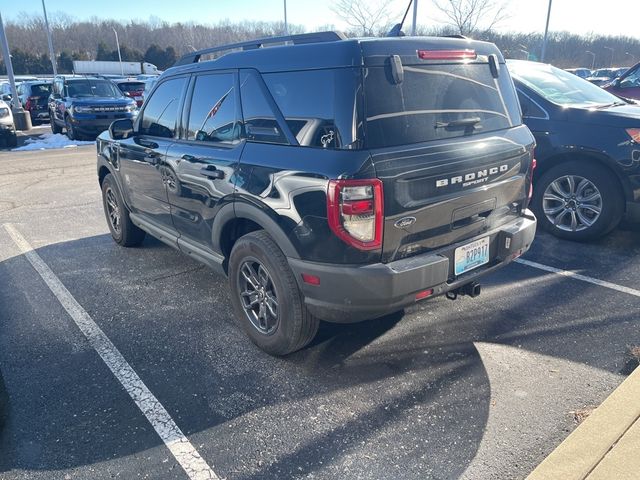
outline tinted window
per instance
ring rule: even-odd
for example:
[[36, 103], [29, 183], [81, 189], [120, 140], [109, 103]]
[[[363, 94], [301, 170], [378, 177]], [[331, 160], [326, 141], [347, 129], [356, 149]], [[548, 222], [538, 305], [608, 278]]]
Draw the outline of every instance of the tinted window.
[[287, 124], [301, 145], [322, 148], [358, 148], [361, 136], [356, 120], [360, 109], [358, 92], [361, 84], [360, 68], [306, 71], [264, 74], [263, 77]]
[[119, 88], [122, 92], [136, 92], [143, 91], [145, 86], [146, 85], [142, 82], [125, 82], [121, 83], [117, 83]]
[[240, 77], [240, 85], [245, 136], [248, 140], [253, 141], [273, 143], [288, 144], [287, 140], [278, 123], [268, 102], [265, 97], [259, 80], [256, 73], [242, 73]]
[[240, 140], [240, 126], [237, 113], [234, 76], [230, 74], [217, 74], [213, 75], [202, 75], [197, 77], [193, 93], [189, 115], [188, 130], [188, 140], [232, 143]]
[[546, 118], [547, 116], [546, 112], [542, 110], [539, 106], [526, 95], [518, 89], [517, 91], [518, 98], [521, 106], [523, 117], [538, 118]]
[[[32, 84], [31, 86], [30, 84], [30, 89], [31, 95], [37, 96], [40, 95], [47, 95], [51, 92], [51, 88], [52, 88], [51, 84]], [[28, 93], [28, 90], [27, 92], [24, 93]]]
[[522, 123], [513, 84], [503, 64], [498, 79], [493, 78], [488, 64], [461, 64], [404, 66], [404, 80], [398, 84], [394, 84], [388, 67], [373, 67], [368, 69], [365, 78], [367, 144], [370, 148], [407, 144], [439, 139], [457, 137], [507, 128]]
[[186, 78], [175, 78], [167, 81], [161, 84], [154, 92], [146, 104], [143, 113], [140, 130], [141, 134], [170, 138], [175, 137], [176, 123], [180, 101], [186, 82]]

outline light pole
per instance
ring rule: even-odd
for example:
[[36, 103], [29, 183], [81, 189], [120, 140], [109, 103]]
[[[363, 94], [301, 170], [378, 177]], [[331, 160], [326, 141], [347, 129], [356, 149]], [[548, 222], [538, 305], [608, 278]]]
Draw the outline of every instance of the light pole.
[[626, 57], [627, 56], [630, 56], [632, 60], [632, 65], [635, 64], [636, 60], [636, 59], [635, 55], [628, 52], [625, 52]]
[[413, 0], [413, 22], [411, 34], [412, 36], [416, 36], [417, 32], [417, 18], [418, 4], [418, 0]]
[[287, 35], [289, 34], [287, 16], [287, 4], [286, 0], [284, 0], [284, 27], [285, 35]]
[[545, 57], [548, 38], [548, 32], [550, 17], [551, 10], [552, 4], [552, 0], [549, 0], [547, 17], [546, 22], [545, 31], [544, 35], [542, 48], [540, 61], [544, 63]]
[[48, 21], [48, 17], [46, 11], [45, 0], [42, 0], [42, 4], [46, 29], [48, 42], [49, 52], [54, 76], [57, 76], [57, 64], [54, 50], [53, 46], [52, 37]]
[[592, 55], [591, 70], [594, 70], [595, 62], [595, 57], [596, 57], [595, 53], [594, 53], [590, 51], [586, 51], [585, 53], [591, 55]]
[[112, 27], [113, 31], [115, 35], [117, 47], [119, 61], [121, 69], [121, 75], [124, 76], [124, 71], [122, 61], [120, 48], [117, 31], [116, 31], [115, 27]]
[[614, 56], [614, 49], [610, 47], [606, 47], [605, 45], [604, 49], [611, 51], [611, 59], [609, 63], [609, 67], [612, 67]]
[[16, 89], [15, 80], [10, 51], [4, 27], [2, 18], [0, 13], [0, 41], [2, 44], [2, 51], [11, 88], [12, 96], [11, 102], [16, 130], [29, 130], [31, 127], [31, 121], [29, 112], [24, 111], [20, 102]]

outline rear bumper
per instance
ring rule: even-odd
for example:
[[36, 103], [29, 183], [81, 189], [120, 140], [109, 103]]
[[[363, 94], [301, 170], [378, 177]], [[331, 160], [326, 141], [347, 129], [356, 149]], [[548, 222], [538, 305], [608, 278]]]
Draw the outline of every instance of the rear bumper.
[[[529, 210], [525, 215], [497, 230], [472, 238], [437, 251], [415, 256], [385, 264], [380, 263], [360, 266], [347, 266], [316, 263], [290, 258], [289, 263], [296, 276], [307, 306], [313, 314], [324, 320], [343, 323], [349, 323], [377, 317], [403, 308], [416, 302], [416, 293], [433, 288], [433, 296], [441, 295], [473, 281], [508, 263], [514, 258], [528, 250], [535, 236], [536, 219]], [[490, 237], [490, 263], [457, 277], [453, 273], [453, 261], [455, 249], [476, 239]], [[310, 285], [302, 281], [302, 273], [314, 275], [320, 278], [320, 285]]]

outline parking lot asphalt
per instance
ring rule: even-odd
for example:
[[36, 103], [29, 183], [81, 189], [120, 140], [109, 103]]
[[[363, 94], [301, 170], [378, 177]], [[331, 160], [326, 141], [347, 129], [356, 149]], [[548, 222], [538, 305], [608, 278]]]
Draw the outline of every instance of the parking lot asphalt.
[[449, 301], [443, 297], [420, 303], [402, 313], [354, 325], [322, 325], [317, 339], [308, 348], [284, 358], [273, 358], [256, 349], [234, 324], [225, 279], [150, 237], [136, 249], [119, 248], [108, 235], [97, 184], [94, 146], [34, 152], [0, 152], [0, 366], [11, 403], [7, 423], [0, 435], [0, 479], [190, 478], [123, 385], [10, 235], [11, 228], [19, 233], [123, 357], [219, 479], [341, 478], [468, 479], [523, 478], [576, 427], [570, 411], [599, 404], [634, 367], [628, 348], [640, 344], [640, 297], [633, 293], [640, 284], [640, 230], [628, 225], [595, 244], [574, 244], [540, 233], [525, 260], [628, 287], [627, 293], [514, 262], [486, 280], [480, 298]]

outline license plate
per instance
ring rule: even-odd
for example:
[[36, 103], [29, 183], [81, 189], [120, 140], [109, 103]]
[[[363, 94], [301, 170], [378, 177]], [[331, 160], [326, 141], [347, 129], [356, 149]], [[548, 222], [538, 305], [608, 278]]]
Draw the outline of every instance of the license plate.
[[455, 275], [457, 276], [483, 265], [489, 263], [489, 236], [460, 247], [455, 250], [454, 258], [455, 266]]

